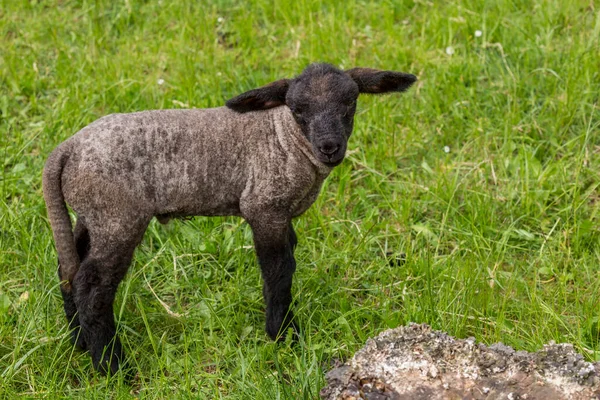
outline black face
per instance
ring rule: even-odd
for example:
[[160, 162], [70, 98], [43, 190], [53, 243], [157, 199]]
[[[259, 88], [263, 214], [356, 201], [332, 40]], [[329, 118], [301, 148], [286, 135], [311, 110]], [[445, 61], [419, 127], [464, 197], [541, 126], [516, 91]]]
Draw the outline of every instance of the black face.
[[355, 68], [345, 71], [328, 64], [311, 64], [296, 78], [278, 80], [267, 85], [241, 94], [227, 101], [226, 106], [239, 113], [249, 112], [287, 105], [306, 137], [311, 143], [315, 156], [322, 162], [330, 166], [336, 166], [342, 162], [347, 146], [347, 141], [353, 129], [353, 120], [356, 109], [356, 103], [359, 93], [375, 94], [406, 91], [416, 80], [416, 76], [406, 73], [365, 68]]
[[343, 72], [325, 64], [317, 64], [308, 67], [301, 75], [290, 81], [285, 101], [303, 132], [312, 145], [315, 156], [326, 165], [335, 166], [341, 163], [345, 155], [348, 139], [352, 133], [354, 116], [359, 92], [358, 86], [352, 78]]

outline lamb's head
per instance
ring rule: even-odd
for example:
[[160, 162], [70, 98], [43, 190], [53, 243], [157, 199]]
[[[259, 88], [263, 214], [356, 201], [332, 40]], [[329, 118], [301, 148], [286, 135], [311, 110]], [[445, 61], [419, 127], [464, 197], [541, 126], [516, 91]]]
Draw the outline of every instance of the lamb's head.
[[284, 105], [288, 106], [302, 131], [311, 144], [315, 156], [322, 162], [330, 166], [335, 166], [341, 163], [344, 157], [348, 139], [352, 132], [357, 99], [360, 93], [373, 93], [402, 92], [409, 88], [417, 79], [414, 75], [404, 73], [363, 68], [356, 68], [344, 71], [328, 64], [311, 64], [296, 78], [279, 80], [260, 88], [249, 91], [227, 101], [227, 107], [242, 113], [251, 111], [262, 110]]

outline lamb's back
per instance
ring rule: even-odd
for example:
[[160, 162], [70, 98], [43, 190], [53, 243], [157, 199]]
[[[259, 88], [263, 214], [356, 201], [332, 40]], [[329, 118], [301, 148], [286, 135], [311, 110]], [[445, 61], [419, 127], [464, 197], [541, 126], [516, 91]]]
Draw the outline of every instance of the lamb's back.
[[136, 202], [136, 208], [143, 207], [154, 214], [199, 215], [236, 214], [236, 204], [246, 183], [246, 165], [248, 157], [247, 140], [261, 130], [261, 121], [251, 114], [239, 114], [222, 107], [213, 109], [167, 110], [146, 111], [128, 114], [113, 114], [102, 118], [87, 126], [67, 141], [64, 146], [70, 154], [63, 176], [67, 201], [76, 209], [86, 207], [85, 201], [79, 197], [92, 193], [104, 200], [124, 198], [124, 202]]

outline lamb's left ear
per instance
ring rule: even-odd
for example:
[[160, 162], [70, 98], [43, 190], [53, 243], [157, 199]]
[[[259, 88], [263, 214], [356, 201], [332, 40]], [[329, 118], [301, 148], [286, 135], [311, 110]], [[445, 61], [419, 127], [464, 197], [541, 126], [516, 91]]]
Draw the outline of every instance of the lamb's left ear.
[[369, 68], [354, 68], [344, 72], [347, 74], [358, 84], [360, 93], [369, 93], [374, 94], [392, 92], [402, 92], [408, 89], [417, 79], [415, 75], [399, 72], [378, 70]]
[[259, 88], [248, 91], [231, 99], [226, 102], [227, 107], [235, 111], [242, 113], [258, 110], [263, 110], [280, 106], [285, 104], [285, 98], [289, 85], [289, 81], [286, 79], [281, 79]]

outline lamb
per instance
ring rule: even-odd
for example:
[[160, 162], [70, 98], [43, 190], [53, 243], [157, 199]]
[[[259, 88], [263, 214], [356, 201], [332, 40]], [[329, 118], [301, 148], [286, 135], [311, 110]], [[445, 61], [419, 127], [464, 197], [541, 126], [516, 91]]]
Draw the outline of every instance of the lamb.
[[[114, 328], [113, 302], [118, 285], [125, 275], [136, 248], [153, 216], [163, 223], [170, 219], [191, 216], [242, 216], [251, 227], [256, 251], [264, 282], [263, 293], [266, 304], [266, 331], [273, 340], [281, 339], [288, 327], [294, 327], [290, 308], [292, 277], [296, 267], [294, 253], [297, 240], [291, 221], [306, 211], [316, 199], [325, 178], [344, 158], [348, 139], [351, 134], [358, 93], [405, 92], [416, 80], [415, 75], [357, 67], [346, 72], [328, 64], [310, 64], [297, 78], [280, 80], [229, 99], [225, 107], [202, 109], [158, 110], [106, 116], [92, 123], [58, 146], [49, 156], [43, 172], [43, 191], [59, 261], [60, 288], [73, 344], [90, 352], [94, 368], [104, 373], [116, 373], [125, 355]], [[67, 203], [78, 216], [73, 230]]]

